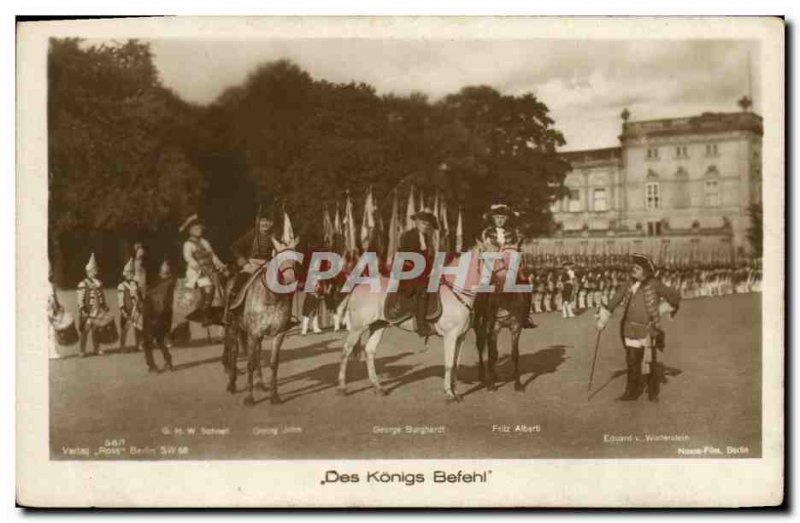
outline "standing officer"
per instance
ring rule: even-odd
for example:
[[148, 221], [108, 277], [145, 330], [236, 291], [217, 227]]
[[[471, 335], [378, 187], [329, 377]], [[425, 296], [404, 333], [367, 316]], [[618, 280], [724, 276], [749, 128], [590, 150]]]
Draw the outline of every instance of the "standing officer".
[[616, 307], [621, 305], [623, 310], [621, 329], [623, 347], [626, 353], [627, 375], [625, 393], [617, 399], [623, 401], [635, 401], [641, 392], [642, 366], [645, 350], [651, 350], [650, 372], [648, 380], [648, 397], [650, 401], [658, 401], [660, 378], [658, 371], [657, 352], [665, 349], [665, 335], [660, 323], [660, 299], [666, 300], [672, 308], [672, 317], [677, 312], [681, 298], [676, 291], [665, 285], [655, 277], [656, 270], [652, 261], [648, 256], [641, 254], [634, 254], [630, 278], [609, 302], [608, 307], [602, 306], [598, 314], [597, 329], [603, 330]]

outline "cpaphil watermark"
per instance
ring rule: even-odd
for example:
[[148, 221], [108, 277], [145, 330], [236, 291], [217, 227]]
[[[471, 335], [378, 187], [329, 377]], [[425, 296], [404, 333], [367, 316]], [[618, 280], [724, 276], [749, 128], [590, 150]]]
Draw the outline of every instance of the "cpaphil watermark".
[[[472, 293], [529, 293], [533, 291], [532, 283], [520, 283], [519, 276], [522, 265], [522, 254], [511, 249], [500, 252], [492, 251], [475, 252], [471, 251], [450, 257], [447, 252], [439, 252], [429, 261], [418, 252], [396, 252], [390, 264], [381, 260], [376, 252], [368, 251], [361, 254], [355, 263], [345, 264], [345, 258], [335, 252], [317, 251], [311, 254], [305, 285], [305, 289], [312, 289], [321, 282], [346, 276], [341, 292], [350, 293], [357, 285], [365, 286], [372, 293], [393, 293], [398, 291], [402, 281], [426, 279], [428, 292], [436, 292], [441, 285], [448, 285]], [[279, 253], [269, 261], [266, 267], [265, 279], [269, 289], [276, 294], [297, 292], [298, 281], [285, 282], [282, 275], [287, 269], [304, 262], [305, 256], [302, 252], [286, 250]], [[502, 285], [499, 289], [493, 282], [502, 281]], [[381, 272], [382, 262], [387, 271]]]

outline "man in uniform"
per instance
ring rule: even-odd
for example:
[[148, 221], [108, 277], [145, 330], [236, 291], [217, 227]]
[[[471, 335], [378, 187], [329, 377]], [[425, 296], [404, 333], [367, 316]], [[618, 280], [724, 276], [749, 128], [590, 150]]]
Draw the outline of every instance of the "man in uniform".
[[109, 310], [106, 302], [102, 282], [98, 279], [99, 271], [93, 252], [85, 268], [86, 276], [77, 286], [77, 300], [79, 315], [80, 349], [80, 357], [86, 357], [85, 349], [89, 334], [92, 333], [93, 354], [104, 354], [96, 337], [96, 327], [99, 326], [99, 322]]
[[606, 307], [601, 307], [598, 316], [597, 329], [603, 330], [615, 308], [621, 305], [623, 310], [622, 325], [621, 329], [623, 345], [626, 354], [627, 376], [625, 393], [617, 399], [623, 401], [632, 401], [638, 399], [642, 377], [642, 366], [645, 350], [651, 351], [650, 371], [647, 387], [649, 401], [658, 401], [660, 378], [658, 371], [657, 352], [665, 349], [665, 335], [660, 323], [660, 303], [662, 299], [666, 300], [672, 308], [671, 314], [673, 317], [679, 308], [680, 296], [676, 291], [665, 285], [655, 277], [655, 266], [648, 256], [634, 253], [631, 277], [616, 294]]
[[201, 292], [201, 302], [197, 309], [188, 316], [199, 317], [204, 327], [213, 324], [210, 314], [215, 292], [220, 286], [219, 272], [226, 272], [225, 264], [218, 258], [207, 239], [203, 238], [204, 226], [196, 214], [188, 218], [180, 228], [180, 232], [188, 232], [189, 236], [183, 245], [183, 257], [187, 265], [185, 286], [192, 289], [198, 288]]
[[[484, 244], [490, 246], [498, 252], [509, 251], [514, 251], [519, 255], [519, 247], [522, 241], [519, 231], [513, 226], [512, 219], [518, 216], [507, 204], [493, 204], [483, 217], [488, 224], [481, 233], [481, 238]], [[531, 317], [532, 292], [524, 294], [526, 313], [523, 318], [523, 328], [535, 328], [536, 326]], [[518, 281], [525, 278], [526, 266], [521, 259], [518, 269]], [[504, 260], [509, 263], [510, 256], [504, 256]]]
[[132, 257], [125, 266], [123, 270], [123, 281], [117, 286], [118, 302], [120, 317], [120, 351], [124, 350], [127, 334], [129, 327], [133, 326], [135, 350], [141, 350], [143, 324], [142, 319], [142, 308], [143, 294], [139, 284], [136, 279], [135, 261]]
[[[433, 230], [438, 229], [438, 221], [434, 214], [427, 210], [423, 210], [411, 216], [415, 223], [415, 227], [403, 233], [400, 238], [398, 252], [412, 252], [420, 254], [425, 258], [425, 269], [420, 276], [412, 280], [404, 280], [400, 282], [398, 292], [402, 294], [405, 300], [413, 300], [417, 333], [423, 337], [429, 336], [435, 333], [426, 319], [427, 300], [428, 296], [427, 289], [427, 279], [435, 254], [435, 247], [433, 237]], [[408, 266], [403, 269], [408, 271], [412, 262], [406, 262]]]
[[236, 299], [246, 283], [255, 272], [268, 263], [278, 251], [295, 248], [300, 238], [295, 238], [287, 244], [283, 244], [277, 237], [276, 228], [277, 219], [274, 213], [264, 212], [259, 209], [256, 219], [256, 225], [248, 231], [231, 245], [231, 249], [239, 269], [226, 301], [226, 308], [224, 318], [224, 324], [228, 323], [230, 319], [230, 306]]

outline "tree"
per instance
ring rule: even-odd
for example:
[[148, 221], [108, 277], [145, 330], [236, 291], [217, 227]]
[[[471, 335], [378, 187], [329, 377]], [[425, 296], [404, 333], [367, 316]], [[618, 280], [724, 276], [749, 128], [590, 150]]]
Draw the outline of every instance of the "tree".
[[[113, 236], [130, 241], [131, 237], [154, 232], [168, 223], [175, 224], [197, 204], [202, 194], [203, 180], [187, 154], [185, 144], [181, 142], [194, 126], [196, 111], [162, 86], [148, 46], [135, 40], [118, 45], [85, 45], [80, 39], [51, 39], [48, 60], [48, 119], [50, 190], [50, 238], [58, 247], [60, 262], [68, 258], [71, 265], [70, 279], [75, 278], [89, 250], [108, 249], [101, 264], [110, 270], [126, 260], [113, 260], [113, 249], [92, 239]], [[82, 246], [75, 243], [79, 237], [89, 237], [88, 243]]]

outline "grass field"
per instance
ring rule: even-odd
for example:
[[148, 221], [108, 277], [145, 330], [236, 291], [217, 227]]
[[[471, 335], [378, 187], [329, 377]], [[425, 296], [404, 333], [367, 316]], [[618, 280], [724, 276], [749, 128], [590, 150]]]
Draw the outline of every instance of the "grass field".
[[50, 361], [51, 458], [58, 459], [472, 458], [575, 458], [716, 457], [753, 458], [761, 456], [761, 295], [750, 294], [686, 301], [675, 321], [665, 321], [668, 345], [663, 359], [669, 373], [658, 403], [612, 401], [624, 388], [624, 358], [617, 333], [618, 315], [602, 336], [591, 401], [587, 400], [587, 385], [596, 333], [590, 312], [568, 321], [556, 313], [538, 315], [539, 328], [524, 332], [521, 341], [522, 393], [513, 389], [506, 333], [500, 340], [500, 389], [489, 393], [478, 384], [473, 334], [468, 337], [461, 363], [459, 390], [465, 395], [462, 403], [446, 404], [442, 390], [443, 365], [441, 339], [431, 339], [426, 348], [415, 334], [390, 330], [378, 352], [377, 369], [391, 394], [382, 398], [373, 394], [363, 361], [349, 363], [349, 396], [337, 396], [335, 388], [343, 334], [331, 332], [310, 336], [291, 335], [283, 347], [279, 377], [282, 405], [262, 401], [250, 409], [242, 404], [243, 392], [229, 395], [220, 361], [221, 345], [198, 341], [191, 346], [172, 349], [175, 373], [148, 374], [142, 353], [115, 353], [82, 359], [73, 356]]

